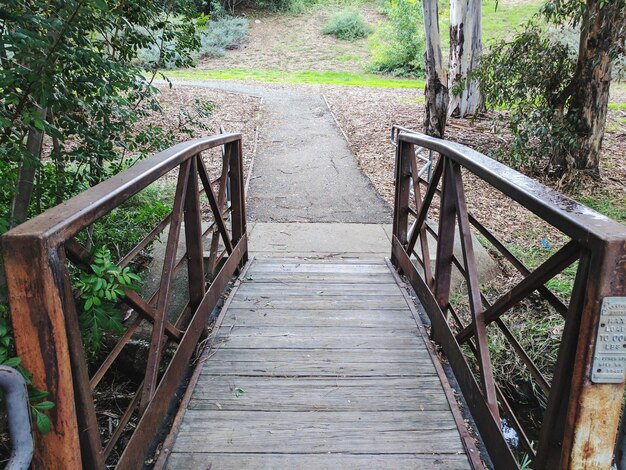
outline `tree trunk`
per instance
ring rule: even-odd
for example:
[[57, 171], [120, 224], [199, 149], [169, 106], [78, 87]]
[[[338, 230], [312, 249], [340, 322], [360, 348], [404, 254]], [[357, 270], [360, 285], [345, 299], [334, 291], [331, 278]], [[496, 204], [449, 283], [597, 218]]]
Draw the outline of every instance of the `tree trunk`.
[[[449, 88], [452, 92], [449, 105], [448, 114], [463, 117], [468, 114], [473, 115], [482, 110], [483, 100], [476, 80], [467, 80], [468, 73], [477, 66], [479, 57], [482, 51], [482, 12], [480, 0], [450, 0], [450, 45], [449, 68]], [[456, 94], [456, 88], [460, 88]]]
[[600, 152], [605, 128], [612, 68], [612, 53], [615, 48], [623, 44], [626, 25], [624, 12], [625, 4], [623, 0], [608, 1], [598, 0], [587, 0], [587, 7], [582, 21], [578, 56], [576, 68], [572, 82], [572, 95], [567, 118], [577, 131], [578, 137], [578, 147], [572, 161], [571, 157], [561, 156], [561, 160], [566, 166], [589, 171], [599, 177]]
[[443, 65], [438, 19], [438, 9], [437, 0], [423, 0], [424, 21], [426, 36], [426, 50], [425, 57], [426, 69], [425, 110], [424, 129], [426, 134], [442, 138], [445, 132], [448, 104], [449, 100], [447, 82], [446, 71]]
[[[35, 174], [39, 166], [44, 133], [38, 129], [32, 128], [28, 131], [26, 149], [30, 155], [21, 164], [18, 175], [18, 180], [15, 195], [12, 202], [10, 219], [11, 227], [18, 225], [25, 221], [28, 215], [28, 210], [31, 200], [33, 192]], [[42, 120], [46, 119], [47, 110], [45, 108], [38, 111]]]

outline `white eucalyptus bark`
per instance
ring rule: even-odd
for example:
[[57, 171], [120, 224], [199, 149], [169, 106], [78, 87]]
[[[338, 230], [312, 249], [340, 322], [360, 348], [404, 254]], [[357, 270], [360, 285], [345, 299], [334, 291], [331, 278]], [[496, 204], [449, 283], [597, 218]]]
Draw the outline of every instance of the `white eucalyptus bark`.
[[426, 41], [426, 51], [425, 55], [426, 69], [425, 113], [424, 128], [426, 134], [439, 137], [444, 136], [449, 98], [448, 93], [446, 69], [443, 64], [438, 18], [438, 5], [437, 0], [423, 0], [424, 21]]
[[[449, 67], [449, 88], [452, 92], [449, 104], [448, 114], [462, 117], [466, 115], [473, 115], [482, 110], [483, 100], [476, 80], [466, 80], [468, 75], [477, 65], [482, 49], [482, 15], [481, 0], [450, 0], [450, 44]], [[460, 87], [460, 93], [455, 93]]]

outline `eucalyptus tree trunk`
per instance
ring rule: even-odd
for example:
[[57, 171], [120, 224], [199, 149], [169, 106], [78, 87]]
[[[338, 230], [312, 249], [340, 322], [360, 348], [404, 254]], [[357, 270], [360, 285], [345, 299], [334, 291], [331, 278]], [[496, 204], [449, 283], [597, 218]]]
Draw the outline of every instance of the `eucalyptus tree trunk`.
[[442, 138], [444, 136], [446, 123], [449, 98], [448, 92], [446, 70], [443, 64], [441, 49], [441, 44], [438, 20], [438, 7], [437, 0], [423, 0], [424, 23], [426, 35], [426, 50], [425, 55], [426, 71], [425, 110], [424, 129], [426, 134]]
[[569, 156], [560, 156], [565, 167], [573, 167], [578, 169], [589, 170], [592, 174], [599, 175], [600, 152], [605, 128], [612, 70], [612, 53], [624, 47], [624, 37], [626, 33], [626, 2], [622, 0], [587, 0], [587, 6], [582, 20], [578, 59], [571, 85], [572, 95], [567, 117], [577, 130], [578, 138], [578, 148], [573, 162], [566, 160]]
[[[44, 132], [35, 128], [31, 128], [28, 133], [26, 145], [26, 149], [30, 155], [29, 158], [24, 160], [19, 168], [17, 185], [14, 197], [12, 201], [10, 218], [12, 227], [20, 224], [26, 220], [28, 215], [28, 210], [32, 197], [34, 186], [34, 178], [40, 162]], [[39, 114], [42, 120], [46, 120], [47, 108], [40, 109]]]
[[448, 114], [463, 117], [468, 114], [473, 115], [482, 110], [483, 100], [476, 80], [467, 80], [468, 73], [477, 66], [479, 57], [482, 51], [482, 17], [481, 0], [450, 0], [450, 45], [449, 68], [449, 88], [452, 92], [450, 98]]

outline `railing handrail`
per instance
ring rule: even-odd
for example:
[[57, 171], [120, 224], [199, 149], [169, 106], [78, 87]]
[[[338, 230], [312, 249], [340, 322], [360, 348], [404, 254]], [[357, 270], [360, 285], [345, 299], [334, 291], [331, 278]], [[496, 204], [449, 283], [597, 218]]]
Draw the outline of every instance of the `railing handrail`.
[[[620, 338], [624, 330], [613, 328], [626, 322], [625, 304], [626, 290], [626, 227], [518, 172], [468, 147], [398, 128], [396, 156], [394, 217], [391, 260], [412, 286], [430, 319], [432, 336], [447, 357], [492, 460], [496, 468], [514, 468], [518, 465], [510, 447], [502, 435], [500, 416], [505, 415], [519, 432], [520, 442], [536, 469], [583, 467], [608, 468], [611, 462], [622, 402], [626, 345]], [[464, 179], [467, 174], [471, 174], [572, 239], [531, 270], [469, 212]], [[503, 319], [519, 303], [530, 298], [534, 291], [565, 319], [550, 384]], [[522, 423], [498, 383], [491, 358], [489, 325], [493, 325], [492, 333], [498, 333], [547, 396], [547, 404], [535, 445], [528, 436], [526, 423]], [[478, 231], [522, 277], [492, 299], [484, 295], [478, 274], [472, 227]], [[576, 273], [568, 305], [547, 288], [547, 282], [574, 265]], [[436, 152], [439, 156], [430, 183], [419, 177], [418, 153], [426, 150]], [[451, 277], [453, 267], [464, 277], [467, 294], [461, 316], [458, 303], [452, 301]], [[438, 231], [434, 230], [427, 220], [438, 197]], [[462, 257], [455, 253], [455, 237], [460, 241]], [[437, 242], [436, 255], [432, 256], [429, 238]], [[472, 355], [475, 367], [466, 360]], [[409, 230], [409, 216], [414, 219]]]
[[[49, 412], [51, 430], [45, 437], [36, 435], [34, 467], [105, 469], [106, 460], [118, 449], [121, 453], [116, 466], [121, 469], [139, 468], [143, 463], [177, 395], [211, 315], [234, 274], [245, 265], [248, 259], [242, 141], [241, 133], [233, 133], [201, 138], [179, 144], [144, 160], [4, 234], [2, 240], [7, 285], [17, 353], [33, 376], [33, 384], [48, 391], [55, 406]], [[133, 196], [170, 172], [178, 172], [171, 212], [122, 258], [118, 264], [125, 266], [167, 228], [167, 238], [160, 279], [152, 292], [143, 296], [128, 288], [118, 300], [135, 312], [124, 325], [124, 333], [114, 338], [115, 343], [95, 372], [90, 373], [87, 366], [70, 266], [91, 273], [90, 252], [75, 236]], [[93, 393], [97, 385], [141, 326], [146, 323], [152, 325], [143, 380], [138, 383], [115, 428], [104, 443], [99, 427]], [[186, 264], [187, 301], [183, 307], [168, 311], [175, 275]], [[202, 155], [202, 151], [223, 146], [220, 177], [212, 181]], [[126, 445], [120, 449], [120, 440], [133, 415], [137, 421]], [[232, 204], [225, 209], [226, 187], [230, 183]], [[210, 240], [208, 263], [205, 267], [205, 240]], [[201, 198], [208, 202], [210, 209], [202, 212]], [[180, 240], [184, 238], [185, 252], [179, 257]], [[204, 226], [209, 213], [214, 221]]]
[[398, 135], [398, 140], [428, 148], [445, 155], [528, 209], [578, 242], [586, 245], [594, 238], [600, 241], [621, 240], [626, 238], [626, 227], [588, 207], [497, 161], [464, 145], [417, 133], [409, 133], [401, 131]]
[[75, 196], [70, 199], [19, 225], [3, 235], [3, 238], [19, 237], [24, 238], [38, 238], [46, 241], [48, 247], [56, 246], [85, 228], [158, 179], [188, 159], [203, 151], [242, 139], [240, 133], [229, 133], [203, 137], [177, 144], [144, 160]]

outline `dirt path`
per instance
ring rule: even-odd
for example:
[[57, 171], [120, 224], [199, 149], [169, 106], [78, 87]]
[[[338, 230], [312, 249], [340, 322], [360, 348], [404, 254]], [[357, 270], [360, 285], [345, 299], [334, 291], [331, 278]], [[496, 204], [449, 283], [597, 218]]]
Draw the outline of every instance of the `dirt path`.
[[264, 101], [262, 125], [259, 132], [259, 142], [248, 194], [248, 217], [251, 221], [266, 222], [386, 223], [391, 221], [391, 209], [380, 197], [368, 179], [360, 171], [343, 135], [337, 126], [321, 94], [308, 90], [266, 88], [259, 84], [246, 84], [224, 81], [184, 82], [192, 86], [213, 88], [262, 97]]

